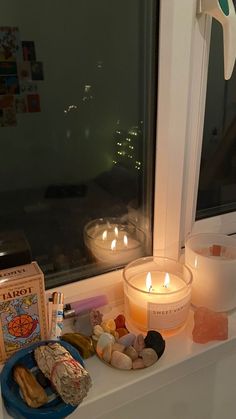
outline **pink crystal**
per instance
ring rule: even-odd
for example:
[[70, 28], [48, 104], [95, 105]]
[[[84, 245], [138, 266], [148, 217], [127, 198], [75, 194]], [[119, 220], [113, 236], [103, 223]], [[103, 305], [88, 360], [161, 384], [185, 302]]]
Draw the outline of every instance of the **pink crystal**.
[[227, 314], [215, 312], [207, 308], [203, 307], [198, 307], [194, 314], [194, 326], [192, 334], [194, 343], [206, 343], [210, 341], [217, 340], [226, 340], [228, 337], [228, 319]]

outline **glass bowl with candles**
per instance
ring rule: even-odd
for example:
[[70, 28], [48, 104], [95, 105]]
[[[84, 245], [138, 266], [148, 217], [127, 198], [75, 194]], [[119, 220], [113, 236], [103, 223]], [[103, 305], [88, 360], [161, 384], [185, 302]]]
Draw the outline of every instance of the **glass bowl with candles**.
[[101, 218], [90, 221], [85, 225], [84, 232], [84, 242], [89, 256], [92, 261], [105, 265], [120, 266], [124, 265], [131, 261], [140, 257], [144, 254], [145, 236], [143, 231], [138, 228], [133, 224], [129, 222], [123, 222], [122, 219], [109, 217], [110, 218]]
[[188, 267], [175, 260], [163, 257], [144, 257], [133, 261], [126, 266], [123, 271], [124, 285], [124, 309], [127, 325], [129, 330], [134, 331], [146, 332], [149, 330], [155, 330], [167, 335], [175, 334], [185, 326], [188, 318], [191, 301], [191, 296], [192, 274]]

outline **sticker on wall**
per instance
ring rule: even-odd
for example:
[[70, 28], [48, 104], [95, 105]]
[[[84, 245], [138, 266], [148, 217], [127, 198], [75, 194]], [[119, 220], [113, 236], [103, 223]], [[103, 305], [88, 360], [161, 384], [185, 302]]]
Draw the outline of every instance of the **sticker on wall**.
[[19, 83], [18, 78], [17, 76], [5, 76], [7, 89], [7, 93], [13, 94], [15, 95], [20, 93], [19, 87]]
[[22, 41], [22, 50], [23, 60], [26, 61], [36, 61], [36, 57], [35, 46], [33, 41]]
[[36, 62], [31, 62], [31, 68], [32, 80], [44, 80], [43, 69], [43, 64], [42, 62], [38, 62], [34, 61]]
[[13, 127], [17, 125], [16, 115], [16, 111], [15, 108], [11, 107], [13, 108], [8, 108], [0, 109], [0, 126], [3, 127]]
[[22, 80], [26, 80], [30, 81], [31, 79], [31, 63], [28, 61], [23, 61], [18, 64], [18, 69], [19, 79]]
[[29, 94], [31, 95], [27, 95], [27, 102], [28, 112], [40, 112], [40, 98], [38, 94]]
[[15, 105], [16, 113], [25, 113], [27, 112], [27, 108], [26, 97], [23, 95], [18, 95], [17, 97], [16, 95], [15, 101]]
[[20, 92], [23, 93], [36, 93], [38, 91], [38, 87], [36, 83], [34, 82], [20, 81]]
[[11, 94], [19, 94], [20, 90], [19, 89], [19, 84], [17, 76], [13, 76], [0, 76], [0, 95]]
[[16, 27], [0, 27], [0, 61], [16, 61], [20, 51], [20, 42], [19, 29]]
[[40, 101], [40, 97], [38, 93], [38, 86], [37, 81], [44, 80], [43, 63], [37, 60], [36, 55], [36, 50], [34, 40], [20, 42], [20, 35], [18, 27], [0, 26], [0, 127], [5, 127], [16, 126], [17, 122], [16, 114], [41, 112]]
[[16, 75], [17, 73], [17, 66], [16, 62], [12, 62], [8, 61], [10, 62], [0, 62], [0, 75]]
[[0, 95], [6, 95], [7, 93], [6, 77], [4, 76], [0, 76]]
[[5, 95], [1, 97], [0, 98], [0, 109], [9, 108], [15, 107], [14, 106], [14, 96], [12, 95]]

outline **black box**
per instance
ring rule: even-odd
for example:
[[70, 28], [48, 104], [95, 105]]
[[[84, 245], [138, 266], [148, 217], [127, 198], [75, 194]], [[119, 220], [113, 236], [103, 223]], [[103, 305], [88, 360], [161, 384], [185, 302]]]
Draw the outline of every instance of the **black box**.
[[30, 263], [32, 260], [31, 249], [27, 239], [22, 231], [6, 231], [0, 233], [0, 269], [4, 269], [12, 267]]

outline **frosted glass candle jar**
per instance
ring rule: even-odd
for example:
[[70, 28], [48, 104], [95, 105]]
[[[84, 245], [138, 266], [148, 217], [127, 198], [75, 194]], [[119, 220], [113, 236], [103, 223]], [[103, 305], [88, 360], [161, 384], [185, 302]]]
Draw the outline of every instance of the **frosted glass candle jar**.
[[145, 236], [143, 232], [134, 225], [130, 223], [125, 223], [117, 218], [101, 218], [89, 222], [84, 229], [84, 241], [89, 254], [94, 261], [107, 265], [120, 266], [127, 264], [131, 260], [141, 257], [143, 255], [145, 248]]
[[230, 311], [236, 307], [236, 239], [223, 234], [207, 233], [202, 233], [191, 236], [185, 244], [185, 263], [190, 269], [193, 275], [192, 296], [192, 303], [196, 306], [204, 306], [215, 311]]
[[184, 265], [174, 260], [160, 257], [148, 257], [141, 258], [128, 264], [123, 271], [124, 283], [124, 305], [126, 322], [129, 329], [135, 329], [144, 332], [151, 330], [155, 330], [163, 332], [177, 332], [187, 321], [190, 306], [191, 296], [191, 288], [192, 276], [190, 270]]

